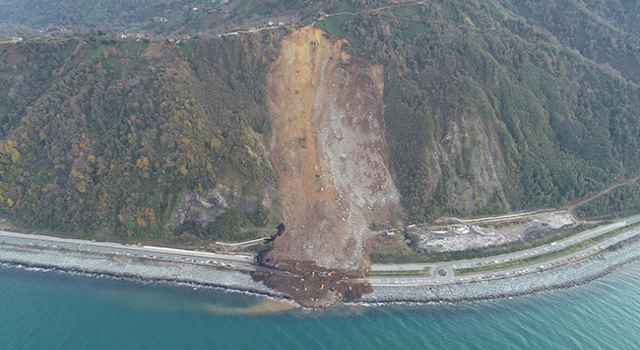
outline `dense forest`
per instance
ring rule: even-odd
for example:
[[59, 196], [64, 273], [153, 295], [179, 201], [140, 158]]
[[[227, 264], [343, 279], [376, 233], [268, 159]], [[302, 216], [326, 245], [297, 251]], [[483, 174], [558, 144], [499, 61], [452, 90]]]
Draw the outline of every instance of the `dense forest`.
[[623, 217], [637, 214], [640, 210], [640, 185], [635, 181], [619, 187], [607, 194], [577, 208], [577, 214], [584, 219], [602, 218]]
[[[488, 0], [479, 2], [445, 1], [391, 8], [375, 13], [329, 17], [322, 26], [331, 33], [350, 39], [355, 49], [369, 60], [382, 63], [386, 71], [386, 119], [405, 207], [413, 220], [426, 220], [444, 212], [455, 214], [490, 214], [516, 209], [561, 205], [603, 188], [621, 176], [639, 172], [640, 91], [634, 81], [637, 73], [636, 36], [627, 33], [615, 26], [619, 39], [615, 51], [603, 45], [598, 49], [612, 56], [597, 56], [602, 62], [595, 62], [575, 51], [571, 40], [563, 45], [527, 17], [524, 2], [505, 8], [497, 2]], [[549, 20], [565, 30], [569, 39], [579, 34], [590, 42], [603, 42], [593, 20], [574, 18], [570, 20]], [[487, 179], [483, 162], [493, 162], [495, 177]], [[566, 24], [582, 22], [582, 27], [571, 33]], [[568, 11], [553, 11], [556, 16], [569, 16]], [[614, 16], [622, 14], [625, 7], [621, 5]], [[535, 9], [545, 8], [536, 1]]]
[[584, 1], [584, 6], [578, 6], [574, 1], [566, 0], [544, 0], [542, 1], [511, 1], [510, 7], [527, 18], [528, 22], [550, 32], [564, 45], [579, 51], [584, 57], [606, 66], [616, 73], [621, 74], [628, 79], [640, 84], [640, 72], [637, 67], [640, 57], [640, 39], [638, 35], [640, 28], [640, 10], [637, 1], [613, 0], [594, 0]]
[[[164, 233], [177, 203], [186, 189], [205, 195], [219, 183], [235, 188], [234, 193], [257, 204], [237, 208], [243, 215], [227, 215], [227, 221], [239, 220], [246, 227], [244, 210], [251, 223], [262, 227], [267, 223], [268, 210], [259, 206], [267, 185], [277, 183], [272, 169], [258, 157], [262, 152], [256, 138], [248, 136], [256, 132], [269, 137], [270, 125], [265, 104], [264, 81], [274, 51], [269, 49], [277, 39], [273, 34], [260, 37], [204, 40], [181, 46], [132, 39], [113, 44], [102, 44], [87, 37], [48, 44], [3, 45], [0, 49], [3, 64], [0, 76], [2, 135], [0, 146], [0, 197], [2, 211], [23, 224], [61, 231], [84, 233], [104, 232], [120, 236], [157, 237]], [[196, 230], [196, 234], [207, 235], [212, 231]], [[181, 234], [185, 228], [172, 230]]]
[[[295, 27], [227, 37], [207, 36], [220, 28], [260, 24], [280, 11], [307, 25], [317, 19], [319, 8], [329, 15], [314, 23], [334, 38], [346, 38], [349, 51], [361, 65], [380, 64], [384, 69], [385, 119], [397, 180], [408, 222], [423, 222], [444, 214], [485, 215], [529, 208], [560, 206], [602, 189], [617, 180], [640, 173], [640, 34], [640, 10], [635, 2], [622, 0], [554, 1], [441, 0], [407, 4], [382, 0], [324, 1], [229, 1], [220, 17], [222, 2], [193, 3], [146, 0], [63, 1], [59, 6], [49, 2], [30, 0], [17, 4], [0, 0], [0, 22], [3, 26], [68, 26], [79, 33], [62, 40], [0, 45], [0, 213], [21, 223], [61, 231], [143, 237], [189, 234], [202, 238], [237, 239], [253, 237], [249, 227], [277, 224], [278, 197], [266, 195], [277, 187], [277, 177], [262, 152], [272, 136], [264, 83], [271, 63], [279, 54], [279, 40]], [[232, 208], [209, 226], [190, 220], [179, 225], [172, 221], [173, 214], [187, 190], [205, 196], [220, 185], [230, 188]], [[84, 31], [88, 27], [132, 28], [162, 35], [170, 33], [195, 33], [200, 37], [177, 44], [162, 40], [118, 39], [114, 32]], [[579, 209], [586, 216], [602, 216], [606, 211], [623, 212], [626, 201], [637, 202], [634, 184]], [[156, 19], [167, 16], [167, 29]], [[207, 11], [192, 11], [195, 5]]]

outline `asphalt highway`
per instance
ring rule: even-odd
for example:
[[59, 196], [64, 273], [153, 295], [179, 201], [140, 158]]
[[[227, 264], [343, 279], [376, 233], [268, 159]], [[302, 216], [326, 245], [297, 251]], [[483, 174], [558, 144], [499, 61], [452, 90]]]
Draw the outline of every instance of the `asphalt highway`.
[[120, 243], [106, 242], [55, 237], [30, 234], [26, 234], [4, 231], [0, 231], [0, 243], [7, 243], [36, 246], [58, 249], [66, 249], [106, 254], [124, 255], [143, 258], [163, 260], [169, 260], [186, 263], [202, 264], [229, 268], [248, 271], [263, 270], [251, 264], [255, 259], [252, 255], [240, 254], [222, 254], [162, 247], [150, 246], [124, 245]]
[[[560, 249], [640, 221], [640, 214], [609, 225], [590, 230], [568, 238], [535, 248], [518, 252], [498, 256], [460, 261], [422, 264], [372, 265], [371, 271], [416, 271], [430, 268], [432, 276], [428, 277], [386, 277], [366, 278], [374, 285], [386, 286], [399, 284], [408, 286], [423, 285], [431, 285], [447, 283], [457, 283], [484, 279], [501, 278], [539, 271], [584, 258], [610, 246], [640, 234], [640, 228], [629, 230], [585, 249], [548, 261], [527, 266], [467, 275], [455, 276], [453, 269], [476, 267], [488, 265], [495, 265], [523, 258], [527, 258]], [[447, 274], [441, 277], [438, 273], [439, 270], [444, 270]]]
[[[498, 256], [460, 261], [422, 264], [373, 265], [371, 271], [416, 271], [430, 268], [432, 276], [426, 277], [380, 277], [367, 279], [372, 285], [387, 286], [402, 285], [411, 286], [466, 282], [486, 279], [503, 278], [548, 269], [593, 255], [610, 246], [640, 234], [640, 228], [629, 230], [580, 251], [540, 263], [527, 266], [460, 276], [454, 276], [454, 269], [492, 265], [497, 266], [502, 263], [546, 253], [568, 246], [640, 221], [640, 214], [636, 216], [605, 226], [584, 232], [572, 237], [532, 249]], [[66, 249], [104, 254], [123, 255], [142, 258], [164, 260], [182, 263], [201, 264], [245, 271], [264, 271], [284, 275], [283, 271], [265, 268], [254, 265], [254, 256], [246, 254], [222, 254], [207, 252], [152, 246], [124, 245], [120, 243], [64, 238], [11, 232], [0, 230], [0, 243], [36, 246], [52, 249]], [[446, 275], [441, 277], [438, 273], [439, 269], [446, 271]]]

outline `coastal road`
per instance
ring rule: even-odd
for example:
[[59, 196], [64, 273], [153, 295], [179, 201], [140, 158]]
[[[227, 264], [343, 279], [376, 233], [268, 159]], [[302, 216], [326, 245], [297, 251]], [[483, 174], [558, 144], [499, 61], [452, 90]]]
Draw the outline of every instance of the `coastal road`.
[[[500, 278], [543, 270], [598, 253], [599, 251], [617, 243], [640, 234], [640, 228], [629, 230], [583, 250], [542, 263], [521, 267], [461, 276], [454, 276], [454, 269], [484, 266], [489, 265], [498, 266], [502, 263], [554, 251], [588, 239], [640, 221], [640, 214], [636, 216], [605, 226], [584, 232], [575, 236], [532, 249], [504, 255], [470, 260], [423, 264], [373, 265], [371, 271], [419, 271], [429, 267], [433, 276], [425, 277], [389, 277], [367, 278], [372, 285], [430, 285], [448, 283], [457, 283], [485, 279]], [[66, 249], [105, 254], [123, 255], [141, 258], [165, 260], [178, 262], [211, 265], [246, 271], [263, 271], [285, 275], [284, 271], [265, 268], [253, 265], [254, 256], [247, 254], [225, 254], [161, 247], [124, 245], [112, 242], [102, 242], [19, 233], [0, 230], [0, 243], [37, 246], [52, 249]], [[446, 271], [446, 275], [441, 277], [438, 273], [439, 269]]]
[[[421, 264], [372, 265], [371, 271], [416, 271], [430, 268], [432, 276], [428, 277], [389, 277], [367, 278], [373, 285], [429, 285], [447, 283], [456, 283], [484, 279], [505, 277], [547, 269], [553, 267], [594, 254], [605, 248], [632, 237], [640, 234], [640, 229], [634, 229], [627, 231], [580, 251], [542, 263], [534, 264], [527, 266], [461, 276], [455, 276], [453, 269], [476, 267], [490, 265], [499, 266], [499, 264], [519, 259], [526, 258], [558, 250], [563, 248], [640, 221], [640, 214], [609, 225], [587, 231], [572, 237], [535, 248], [505, 255], [461, 261]], [[447, 274], [441, 277], [438, 273], [439, 270], [444, 270]]]
[[121, 255], [143, 258], [176, 261], [187, 263], [192, 263], [218, 266], [241, 270], [250, 271], [263, 270], [251, 264], [254, 262], [254, 256], [246, 254], [222, 254], [162, 247], [148, 246], [123, 245], [119, 243], [94, 241], [28, 234], [5, 231], [0, 230], [0, 243], [9, 243], [13, 244], [37, 246], [58, 249], [67, 249], [97, 253]]
[[640, 234], [640, 228], [636, 228], [584, 249], [543, 263], [531, 264], [527, 266], [501, 270], [502, 271], [491, 271], [482, 273], [459, 276], [453, 276], [449, 274], [447, 276], [423, 277], [389, 277], [367, 278], [365, 279], [374, 286], [417, 286], [447, 284], [460, 283], [511, 277], [536, 272], [542, 271], [588, 257], [601, 251], [610, 246]]

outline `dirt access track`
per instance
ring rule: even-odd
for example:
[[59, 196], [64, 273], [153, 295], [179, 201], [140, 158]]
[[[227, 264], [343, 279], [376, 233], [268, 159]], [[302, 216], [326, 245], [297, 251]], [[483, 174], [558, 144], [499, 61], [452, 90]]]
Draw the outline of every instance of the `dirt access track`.
[[268, 102], [273, 123], [274, 142], [269, 152], [269, 159], [279, 178], [286, 231], [275, 241], [274, 248], [262, 259], [264, 264], [294, 271], [297, 261], [311, 268], [342, 270], [352, 275], [362, 275], [370, 265], [368, 258], [368, 242], [372, 235], [369, 227], [372, 223], [385, 224], [401, 213], [400, 196], [395, 185], [383, 115], [383, 69], [381, 65], [362, 66], [351, 62], [351, 57], [341, 49], [346, 41], [332, 39], [322, 31], [313, 27], [304, 27], [282, 41], [281, 56], [273, 63], [267, 80]]

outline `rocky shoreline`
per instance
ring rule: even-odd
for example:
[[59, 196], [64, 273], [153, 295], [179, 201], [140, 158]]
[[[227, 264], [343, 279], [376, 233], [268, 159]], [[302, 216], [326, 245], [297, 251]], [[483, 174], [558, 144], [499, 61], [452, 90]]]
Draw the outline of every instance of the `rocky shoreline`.
[[[84, 252], [4, 244], [0, 244], [0, 264], [11, 267], [34, 268], [52, 271], [122, 279], [143, 282], [163, 282], [224, 289], [244, 293], [256, 294], [282, 300], [290, 300], [289, 296], [271, 289], [259, 282], [254, 281], [248, 274], [206, 266]], [[606, 250], [593, 257], [549, 270], [501, 279], [473, 282], [414, 287], [402, 286], [376, 286], [373, 293], [364, 295], [359, 303], [368, 304], [401, 303], [465, 302], [513, 297], [583, 285], [629, 264], [640, 260], [640, 238], [623, 243], [618, 250]]]
[[262, 295], [278, 299], [291, 299], [286, 295], [270, 289], [259, 282], [254, 281], [250, 275], [244, 273], [224, 270], [213, 267], [201, 265], [113, 255], [85, 252], [8, 244], [0, 244], [0, 264], [8, 267], [23, 268], [32, 268], [50, 271], [144, 282], [161, 282], [191, 285], [201, 287], [219, 288], [232, 291]]

